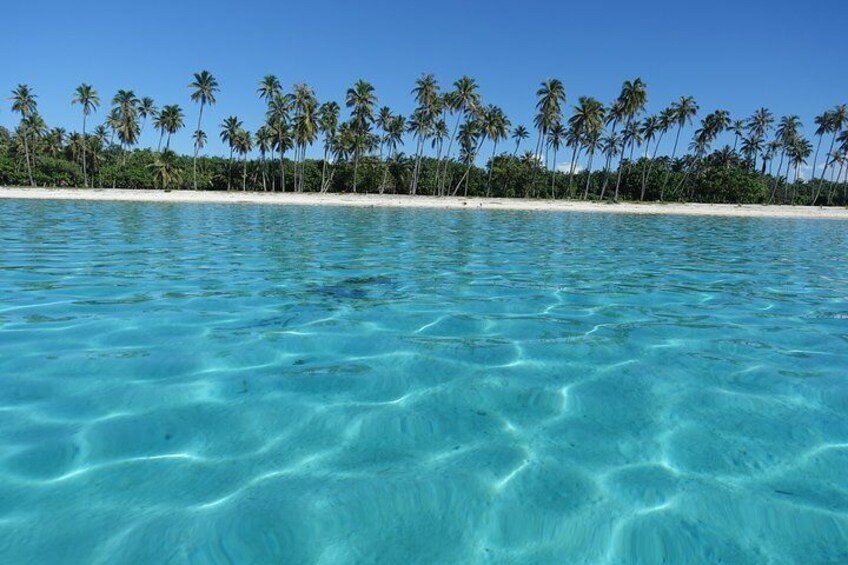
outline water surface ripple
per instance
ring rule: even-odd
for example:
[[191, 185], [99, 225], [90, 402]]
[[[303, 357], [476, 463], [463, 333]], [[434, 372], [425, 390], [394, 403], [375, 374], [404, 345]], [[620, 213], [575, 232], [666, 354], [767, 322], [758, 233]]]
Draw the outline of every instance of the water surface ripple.
[[848, 234], [842, 222], [575, 214], [4, 200], [0, 204], [0, 562], [5, 563], [824, 563], [848, 562]]

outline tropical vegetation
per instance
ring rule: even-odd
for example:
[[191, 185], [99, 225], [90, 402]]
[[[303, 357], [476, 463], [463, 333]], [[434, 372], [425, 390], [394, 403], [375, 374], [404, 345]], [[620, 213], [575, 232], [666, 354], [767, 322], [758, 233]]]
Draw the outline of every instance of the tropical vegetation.
[[[257, 82], [257, 99], [265, 108], [265, 120], [251, 132], [238, 116], [228, 116], [210, 132], [203, 113], [217, 103], [221, 87], [210, 71], [196, 72], [187, 87], [187, 99], [194, 107], [169, 104], [158, 106], [151, 97], [139, 97], [133, 90], [121, 90], [104, 99], [93, 85], [82, 83], [69, 95], [68, 103], [80, 108], [80, 132], [48, 126], [38, 111], [38, 96], [30, 85], [20, 84], [10, 93], [10, 108], [19, 122], [12, 132], [0, 126], [0, 185], [102, 187], [288, 192], [352, 192], [572, 199], [826, 205], [848, 205], [848, 108], [842, 103], [814, 117], [814, 130], [806, 134], [799, 115], [777, 116], [763, 107], [746, 116], [732, 116], [723, 108], [704, 113], [693, 96], [681, 96], [657, 112], [648, 113], [648, 87], [640, 78], [624, 81], [620, 93], [608, 103], [582, 95], [570, 106], [564, 83], [556, 78], [542, 81], [537, 89], [533, 124], [513, 123], [500, 106], [485, 102], [475, 79], [464, 75], [445, 88], [431, 73], [420, 76], [410, 88], [416, 108], [406, 117], [381, 104], [374, 86], [362, 79], [348, 89], [341, 103], [320, 100], [309, 84], [293, 84], [287, 91], [277, 77], [269, 74]], [[188, 156], [170, 150], [173, 137], [190, 134], [193, 151]], [[224, 157], [203, 155], [210, 135], [217, 135], [228, 151]], [[140, 140], [148, 123], [158, 134], [155, 147], [140, 147]], [[187, 119], [197, 126], [184, 134]], [[663, 140], [672, 150], [663, 155]], [[101, 111], [101, 99], [110, 105]]]

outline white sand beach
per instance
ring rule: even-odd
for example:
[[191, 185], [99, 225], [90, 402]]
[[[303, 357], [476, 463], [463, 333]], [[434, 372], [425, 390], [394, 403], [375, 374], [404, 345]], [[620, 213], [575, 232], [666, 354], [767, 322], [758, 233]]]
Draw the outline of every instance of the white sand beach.
[[115, 189], [41, 188], [0, 187], [0, 199], [49, 199], [143, 202], [237, 204], [308, 205], [367, 207], [538, 211], [551, 212], [594, 212], [636, 214], [656, 214], [780, 218], [827, 219], [848, 219], [848, 209], [827, 207], [678, 203], [644, 203], [626, 202], [618, 204], [563, 200], [442, 197], [398, 195], [318, 193], [288, 193], [185, 191], [176, 191]]

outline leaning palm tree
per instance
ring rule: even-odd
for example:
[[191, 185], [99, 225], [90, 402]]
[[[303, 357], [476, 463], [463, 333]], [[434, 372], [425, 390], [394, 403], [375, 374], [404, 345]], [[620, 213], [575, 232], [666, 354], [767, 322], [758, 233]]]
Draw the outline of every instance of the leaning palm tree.
[[670, 106], [661, 111], [658, 116], [658, 128], [659, 134], [650, 159], [647, 170], [643, 178], [643, 183], [642, 194], [644, 194], [654, 166], [657, 161], [657, 156], [664, 136], [670, 129], [674, 122], [675, 112], [674, 108]]
[[[648, 159], [651, 142], [657, 137], [662, 135], [661, 122], [660, 116], [649, 116], [643, 120], [639, 130], [644, 142], [645, 148], [644, 159]], [[647, 184], [647, 178], [650, 165], [643, 167], [640, 197], [640, 201], [644, 200]]]
[[25, 124], [26, 120], [37, 111], [37, 97], [27, 84], [19, 84], [12, 92], [12, 111], [20, 114], [25, 152], [25, 157], [30, 185], [34, 185], [28, 140], [29, 134]]
[[371, 126], [374, 120], [374, 108], [378, 100], [374, 92], [374, 87], [369, 83], [360, 79], [346, 92], [346, 106], [352, 109], [351, 114], [353, 129], [356, 139], [354, 158], [354, 177], [353, 192], [356, 192], [358, 176], [358, 167], [361, 154], [371, 130]]
[[515, 148], [513, 152], [513, 157], [517, 156], [520, 146], [521, 142], [529, 137], [529, 133], [526, 128], [522, 125], [517, 125], [513, 130], [511, 136], [512, 140], [515, 141]]
[[[202, 118], [205, 105], [214, 105], [216, 101], [216, 94], [219, 90], [219, 84], [212, 74], [208, 70], [204, 70], [194, 74], [194, 79], [188, 86], [192, 89], [191, 100], [196, 103], [199, 102], [200, 106], [196, 131], [202, 130]], [[197, 191], [197, 157], [201, 148], [195, 143], [193, 159], [193, 189]]]
[[608, 182], [608, 169], [612, 161], [622, 150], [622, 144], [620, 136], [612, 132], [611, 132], [601, 140], [601, 147], [606, 159], [606, 163], [604, 173], [604, 180], [599, 199], [603, 201]]
[[[677, 101], [672, 103], [671, 107], [673, 114], [673, 122], [677, 124], [677, 131], [670, 161], [673, 162], [676, 155], [680, 134], [682, 129], [685, 125], [690, 124], [692, 120], [697, 113], [699, 108], [693, 97], [689, 96], [683, 96]], [[666, 171], [666, 174], [663, 181], [660, 192], [660, 201], [664, 201], [664, 191], [671, 173], [671, 163]]]
[[162, 111], [160, 113], [160, 118], [162, 119], [164, 131], [167, 133], [166, 144], [165, 148], [167, 152], [170, 148], [170, 141], [172, 136], [184, 127], [184, 115], [182, 110], [179, 105], [168, 105], [163, 107]]
[[99, 107], [100, 101], [98, 94], [94, 88], [90, 84], [83, 83], [76, 89], [72, 104], [78, 104], [82, 107], [83, 116], [82, 133], [83, 143], [81, 143], [84, 184], [84, 188], [88, 188], [87, 166], [85, 141], [86, 135], [86, 125], [87, 117]]
[[227, 190], [231, 190], [232, 165], [233, 155], [235, 148], [236, 137], [242, 129], [242, 123], [236, 116], [230, 116], [224, 120], [220, 127], [221, 127], [220, 137], [221, 141], [227, 144], [230, 150], [228, 164], [228, 175]]
[[[834, 146], [837, 139], [841, 132], [848, 122], [848, 106], [843, 104], [835, 107], [830, 113], [828, 132], [833, 134], [828, 152], [828, 156], [834, 155]], [[821, 190], [821, 186], [825, 176], [827, 168], [832, 164], [831, 159], [827, 158], [817, 184], [817, 189], [816, 198], [812, 201], [815, 203]], [[814, 169], [814, 177], [815, 175], [815, 167]]]
[[[622, 86], [621, 92], [618, 99], [619, 104], [626, 120], [624, 128], [625, 132], [631, 131], [631, 126], [633, 118], [644, 110], [647, 100], [647, 94], [646, 85], [639, 77], [632, 81], [625, 81]], [[623, 163], [628, 143], [632, 144], [636, 136], [631, 134], [628, 138], [624, 140], [619, 164], [613, 201], [617, 202], [623, 167]]]

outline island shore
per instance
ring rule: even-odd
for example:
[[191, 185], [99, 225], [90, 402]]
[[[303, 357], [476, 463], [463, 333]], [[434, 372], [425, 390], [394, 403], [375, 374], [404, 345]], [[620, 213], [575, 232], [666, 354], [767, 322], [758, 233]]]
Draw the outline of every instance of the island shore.
[[542, 211], [547, 212], [593, 212], [655, 215], [660, 214], [677, 215], [816, 219], [848, 219], [848, 209], [830, 207], [784, 206], [684, 203], [648, 203], [626, 202], [616, 204], [584, 201], [523, 199], [443, 197], [378, 194], [296, 193], [177, 191], [114, 189], [30, 188], [0, 187], [0, 199], [84, 200], [138, 202], [241, 204], [301, 205], [440, 209]]

